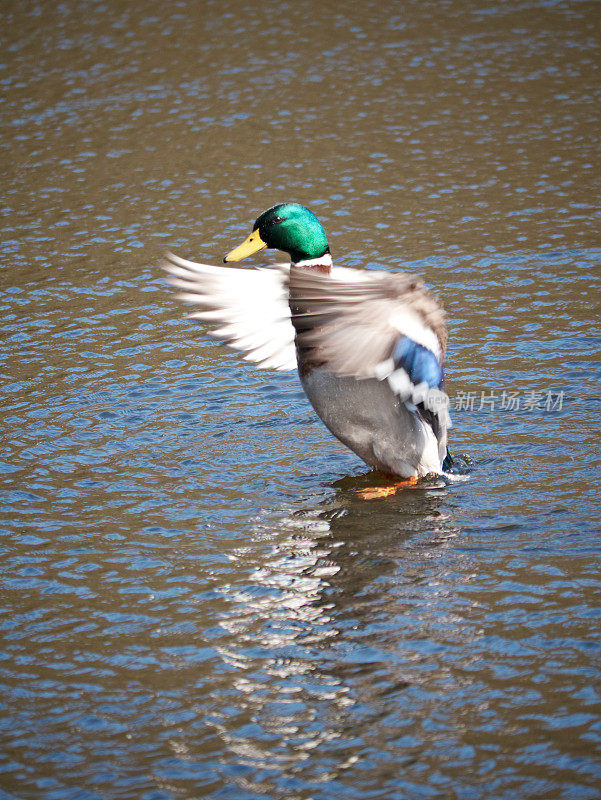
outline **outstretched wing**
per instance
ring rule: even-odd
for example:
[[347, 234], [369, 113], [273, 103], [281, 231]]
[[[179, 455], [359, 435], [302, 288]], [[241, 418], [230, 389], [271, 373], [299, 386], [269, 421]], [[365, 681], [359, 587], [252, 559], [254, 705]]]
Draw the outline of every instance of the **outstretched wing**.
[[257, 363], [260, 367], [281, 370], [294, 370], [297, 366], [294, 339], [294, 329], [291, 322], [288, 300], [289, 265], [260, 269], [244, 269], [206, 265], [183, 259], [168, 252], [161, 266], [169, 273], [169, 283], [181, 290], [178, 299], [199, 305], [203, 310], [190, 313], [189, 317], [212, 323], [218, 326], [208, 331], [209, 335], [221, 341], [227, 346], [244, 354], [245, 359]]
[[292, 266], [290, 274], [290, 303], [300, 362], [305, 368], [322, 367], [340, 375], [387, 380], [396, 394], [428, 411], [444, 411], [444, 422], [448, 425], [447, 400], [443, 390], [443, 364], [447, 335], [443, 309], [437, 300], [420, 280], [411, 275], [380, 272], [358, 273], [357, 278], [338, 277], [335, 269], [330, 276]]

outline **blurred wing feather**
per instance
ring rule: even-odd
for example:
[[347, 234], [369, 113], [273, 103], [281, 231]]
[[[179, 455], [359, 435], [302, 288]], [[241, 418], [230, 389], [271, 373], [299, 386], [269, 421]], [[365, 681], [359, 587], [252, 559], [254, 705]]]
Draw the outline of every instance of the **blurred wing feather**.
[[438, 301], [420, 280], [410, 275], [381, 272], [357, 273], [356, 279], [349, 275], [348, 269], [339, 277], [337, 269], [329, 276], [293, 266], [290, 273], [290, 302], [299, 352], [309, 365], [322, 366], [338, 374], [360, 378], [379, 377], [378, 368], [390, 358], [400, 336], [406, 336], [434, 352], [442, 364], [447, 336], [444, 313]]
[[168, 253], [161, 265], [169, 274], [169, 283], [180, 290], [178, 299], [199, 305], [202, 310], [192, 312], [187, 316], [217, 325], [207, 333], [229, 347], [242, 353], [245, 359], [265, 368], [280, 370], [296, 370], [296, 353], [294, 343], [294, 329], [291, 322], [288, 301], [288, 265], [256, 270], [213, 266], [190, 261]]

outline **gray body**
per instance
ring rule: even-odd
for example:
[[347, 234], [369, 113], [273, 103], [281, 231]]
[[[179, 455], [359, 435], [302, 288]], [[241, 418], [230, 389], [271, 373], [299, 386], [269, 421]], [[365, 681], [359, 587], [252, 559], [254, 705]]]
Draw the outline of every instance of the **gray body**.
[[430, 473], [441, 471], [442, 454], [431, 428], [393, 392], [388, 383], [374, 378], [359, 379], [337, 376], [317, 368], [309, 371], [301, 371], [300, 378], [304, 389], [315, 410], [331, 433], [369, 465], [384, 472], [397, 474], [405, 478], [413, 476], [422, 477]]

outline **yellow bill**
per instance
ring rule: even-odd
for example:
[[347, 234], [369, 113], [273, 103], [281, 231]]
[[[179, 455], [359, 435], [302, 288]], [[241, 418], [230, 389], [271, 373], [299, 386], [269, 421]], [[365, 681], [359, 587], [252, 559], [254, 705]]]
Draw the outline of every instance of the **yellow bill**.
[[251, 232], [244, 242], [229, 252], [224, 258], [224, 262], [237, 261], [241, 260], [267, 247], [267, 245], [260, 237], [258, 230]]

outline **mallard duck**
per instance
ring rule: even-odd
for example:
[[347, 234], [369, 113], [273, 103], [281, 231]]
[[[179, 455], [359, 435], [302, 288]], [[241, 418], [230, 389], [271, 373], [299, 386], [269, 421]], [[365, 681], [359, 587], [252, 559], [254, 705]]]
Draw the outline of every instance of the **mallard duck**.
[[438, 301], [418, 278], [412, 275], [334, 267], [324, 228], [314, 214], [302, 205], [290, 202], [273, 206], [258, 217], [245, 241], [226, 255], [223, 262], [236, 262], [269, 247], [288, 252], [292, 263], [248, 270], [199, 264], [168, 253], [163, 266], [170, 274], [170, 283], [184, 291], [178, 297], [202, 307], [188, 316], [218, 325], [209, 333], [263, 368], [282, 370], [297, 369], [305, 394], [330, 432], [373, 468], [412, 482], [430, 474], [441, 474], [447, 453], [448, 399], [443, 389], [443, 364], [447, 335], [444, 313]]

